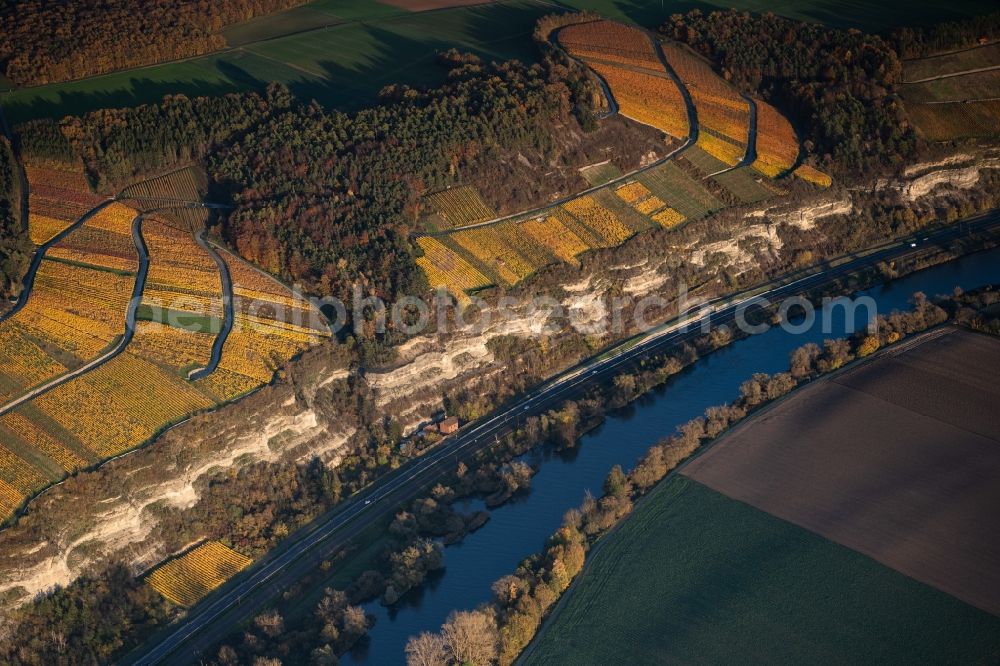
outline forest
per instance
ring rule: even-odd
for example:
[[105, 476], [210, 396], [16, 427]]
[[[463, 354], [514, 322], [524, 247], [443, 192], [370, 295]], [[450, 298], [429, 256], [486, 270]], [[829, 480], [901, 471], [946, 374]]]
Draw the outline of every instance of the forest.
[[713, 61], [725, 77], [745, 91], [759, 93], [792, 119], [808, 151], [821, 157], [823, 166], [842, 178], [856, 178], [874, 166], [898, 164], [915, 153], [918, 138], [907, 124], [904, 109], [892, 90], [902, 74], [901, 61], [889, 42], [879, 36], [790, 20], [773, 14], [755, 14], [733, 10], [707, 13], [697, 9], [685, 14], [676, 14], [661, 29], [662, 34], [687, 44]]
[[7, 78], [20, 85], [39, 85], [92, 76], [113, 71], [199, 55], [224, 48], [227, 44], [219, 32], [226, 26], [300, 4], [303, 0], [217, 0], [209, 3], [193, 0], [143, 2], [141, 12], [128, 0], [85, 1], [68, 3], [57, 0], [4, 0], [0, 8], [0, 31], [6, 38], [0, 42], [0, 66]]
[[22, 226], [19, 210], [19, 183], [16, 173], [16, 164], [14, 155], [9, 142], [0, 136], [0, 298], [7, 299], [16, 295], [19, 290], [21, 277], [27, 268], [32, 250], [30, 241]]
[[922, 28], [901, 28], [892, 32], [891, 39], [901, 57], [906, 58], [918, 58], [937, 52], [972, 47], [984, 41], [995, 41], [1000, 35], [1000, 11], [959, 21], [952, 21]]

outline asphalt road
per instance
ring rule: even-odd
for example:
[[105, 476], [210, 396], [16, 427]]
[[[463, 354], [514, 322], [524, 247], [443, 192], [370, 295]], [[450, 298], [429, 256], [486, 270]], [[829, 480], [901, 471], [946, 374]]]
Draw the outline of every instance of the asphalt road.
[[222, 326], [214, 341], [209, 362], [204, 368], [197, 369], [189, 374], [188, 380], [197, 380], [213, 373], [220, 363], [224, 344], [232, 329], [234, 322], [232, 280], [228, 265], [219, 254], [205, 239], [205, 230], [195, 234], [195, 240], [214, 260], [219, 270], [222, 285], [223, 307], [223, 319]]
[[733, 322], [754, 301], [763, 298], [773, 301], [807, 292], [835, 279], [885, 261], [898, 260], [922, 251], [926, 245], [946, 242], [974, 231], [1000, 233], [1000, 211], [994, 211], [935, 231], [908, 238], [868, 254], [810, 274], [789, 276], [787, 282], [756, 292], [710, 302], [696, 312], [685, 313], [679, 319], [651, 331], [638, 341], [633, 339], [566, 372], [524, 395], [520, 400], [490, 416], [469, 425], [431, 451], [396, 470], [289, 538], [284, 545], [189, 611], [188, 615], [164, 632], [153, 637], [155, 644], [143, 647], [125, 659], [125, 663], [148, 665], [161, 663], [169, 657], [176, 663], [196, 663], [199, 653], [224, 637], [233, 625], [256, 614], [256, 610], [309, 571], [314, 564], [345, 545], [363, 529], [396, 510], [400, 502], [413, 497], [456, 464], [495, 442], [528, 416], [545, 411], [583, 393], [590, 384], [607, 382], [626, 365], [700, 335], [703, 323], [716, 327]]

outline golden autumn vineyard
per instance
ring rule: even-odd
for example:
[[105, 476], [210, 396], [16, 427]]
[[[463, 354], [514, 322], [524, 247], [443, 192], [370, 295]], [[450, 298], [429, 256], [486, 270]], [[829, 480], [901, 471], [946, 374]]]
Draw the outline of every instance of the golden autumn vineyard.
[[188, 607], [194, 605], [197, 601], [251, 564], [252, 560], [216, 541], [210, 541], [161, 566], [147, 577], [147, 581], [151, 587], [176, 605]]
[[[182, 171], [129, 189], [131, 206], [91, 195], [86, 180], [75, 166], [49, 163], [27, 168], [31, 202], [48, 215], [34, 214], [29, 223], [32, 237], [39, 245], [67, 232], [45, 251], [23, 304], [0, 325], [0, 522], [11, 516], [30, 496], [68, 474], [140, 446], [170, 425], [251, 391], [271, 381], [275, 371], [290, 358], [329, 337], [327, 326], [312, 305], [280, 283], [220, 249], [233, 281], [233, 327], [223, 334], [224, 302], [219, 262], [196, 242], [184, 217], [140, 214], [143, 196], [159, 197], [158, 202], [197, 195], [195, 177]], [[133, 229], [142, 237], [149, 258], [132, 338], [122, 350], [127, 315], [139, 272], [139, 254]], [[217, 366], [209, 371], [218, 337], [224, 336]], [[197, 370], [205, 376], [189, 378]]]

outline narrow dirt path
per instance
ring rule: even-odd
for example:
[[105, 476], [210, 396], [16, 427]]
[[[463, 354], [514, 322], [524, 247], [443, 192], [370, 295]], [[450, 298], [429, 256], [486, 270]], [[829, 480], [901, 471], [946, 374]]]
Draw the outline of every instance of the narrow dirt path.
[[963, 76], [965, 75], [992, 71], [1000, 69], [1000, 65], [989, 66], [947, 73], [929, 77], [913, 80], [903, 81], [902, 85], [923, 83], [938, 80]]

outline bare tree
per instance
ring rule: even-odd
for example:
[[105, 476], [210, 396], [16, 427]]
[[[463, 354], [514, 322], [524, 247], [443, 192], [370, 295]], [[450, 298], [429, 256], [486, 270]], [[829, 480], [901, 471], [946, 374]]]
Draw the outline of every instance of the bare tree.
[[458, 611], [451, 614], [448, 620], [442, 627], [442, 634], [452, 657], [458, 664], [473, 664], [477, 666], [488, 666], [495, 663], [498, 657], [499, 633], [494, 613], [489, 609], [480, 609], [472, 611]]
[[448, 651], [443, 637], [437, 633], [423, 632], [417, 636], [413, 636], [408, 641], [405, 650], [408, 666], [448, 666], [449, 662]]

